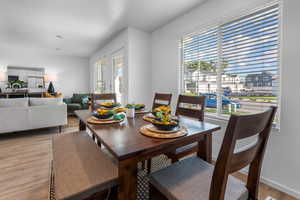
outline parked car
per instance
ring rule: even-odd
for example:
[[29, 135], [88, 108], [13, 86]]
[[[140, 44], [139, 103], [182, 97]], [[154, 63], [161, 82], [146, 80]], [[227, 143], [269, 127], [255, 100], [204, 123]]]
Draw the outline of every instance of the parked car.
[[[206, 94], [202, 94], [206, 97], [205, 105], [206, 103], [206, 107], [215, 108], [217, 107], [217, 95], [215, 94], [210, 93]], [[229, 99], [229, 98], [223, 95], [222, 96], [222, 106], [225, 106], [229, 104], [236, 104], [236, 108], [241, 108], [241, 105], [239, 101]]]

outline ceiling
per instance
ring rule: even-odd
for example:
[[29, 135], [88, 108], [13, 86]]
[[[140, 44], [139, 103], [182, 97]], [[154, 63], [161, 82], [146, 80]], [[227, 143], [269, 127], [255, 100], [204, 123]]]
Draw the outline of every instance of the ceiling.
[[[206, 0], [0, 0], [0, 48], [7, 48], [18, 49], [42, 52], [48, 52], [85, 57], [89, 56], [102, 45], [106, 43], [110, 37], [127, 27], [134, 27], [142, 30], [151, 32], [196, 6], [199, 5]], [[56, 38], [57, 35], [62, 36], [62, 39]]]

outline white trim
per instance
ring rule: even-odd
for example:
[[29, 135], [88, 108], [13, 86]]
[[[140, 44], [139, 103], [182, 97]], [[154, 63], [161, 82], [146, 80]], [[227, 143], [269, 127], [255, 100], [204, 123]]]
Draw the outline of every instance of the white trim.
[[[266, 178], [263, 176], [260, 177], [260, 182], [261, 182], [267, 185], [272, 187], [273, 188], [290, 195], [298, 199], [300, 199], [300, 192], [299, 192], [288, 187], [277, 182], [270, 179]], [[240, 173], [244, 174], [245, 175], [249, 174], [247, 169], [243, 169], [239, 171], [241, 172]]]
[[[215, 121], [217, 123], [223, 122], [227, 123], [229, 121], [230, 117], [230, 115], [228, 115], [224, 114], [220, 115], [209, 113], [206, 112], [205, 115], [205, 119]], [[275, 122], [274, 124], [273, 122], [272, 128], [272, 132], [280, 132], [280, 130]]]
[[262, 176], [261, 175], [260, 181], [265, 184], [271, 186], [271, 187], [276, 189], [287, 194], [296, 198], [296, 199], [300, 199], [300, 192], [292, 189], [286, 186], [279, 183], [266, 178]]
[[281, 78], [282, 73], [282, 69], [283, 47], [282, 42], [283, 44], [283, 4], [282, 0], [278, 0], [279, 10], [279, 25], [278, 30], [279, 30], [278, 34], [279, 50], [278, 48], [279, 53], [278, 60], [278, 75], [280, 80], [279, 81], [279, 89], [277, 99], [277, 103], [278, 107], [277, 112], [277, 117], [278, 119], [276, 124], [276, 128], [280, 131], [281, 106], [282, 90], [282, 76]]
[[122, 68], [123, 72], [123, 76], [122, 91], [123, 91], [122, 98], [120, 103], [121, 103], [125, 104], [123, 103], [127, 102], [127, 96], [125, 91], [126, 91], [128, 87], [127, 82], [125, 82], [125, 49], [122, 45], [122, 47], [115, 51], [111, 53], [111, 57], [112, 75], [112, 86], [111, 91], [112, 93], [116, 93], [115, 76], [115, 72], [116, 74], [114, 62], [115, 57], [122, 56], [123, 58], [123, 64]]
[[221, 69], [222, 63], [223, 62], [222, 59], [223, 55], [222, 54], [222, 37], [221, 26], [219, 26], [217, 30], [218, 32], [218, 42], [217, 46], [218, 50], [217, 71], [216, 83], [217, 85], [216, 93], [217, 97], [217, 116], [220, 116], [222, 113], [222, 94], [223, 96], [222, 89], [222, 73]]

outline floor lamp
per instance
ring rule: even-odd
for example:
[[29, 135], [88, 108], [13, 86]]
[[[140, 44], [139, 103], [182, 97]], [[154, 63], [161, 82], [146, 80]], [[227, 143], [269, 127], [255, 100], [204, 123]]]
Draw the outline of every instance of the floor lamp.
[[57, 80], [55, 79], [57, 79], [55, 75], [52, 75], [46, 74], [44, 78], [45, 82], [48, 82], [49, 83], [48, 87], [47, 92], [51, 94], [55, 93], [55, 88], [54, 90], [53, 82]]

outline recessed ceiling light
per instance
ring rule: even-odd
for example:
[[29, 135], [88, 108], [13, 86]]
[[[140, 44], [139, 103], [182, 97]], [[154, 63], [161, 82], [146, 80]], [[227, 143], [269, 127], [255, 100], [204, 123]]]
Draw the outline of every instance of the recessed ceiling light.
[[56, 39], [64, 39], [63, 36], [59, 35], [56, 35]]

